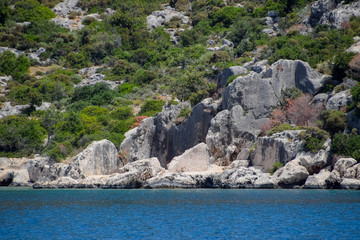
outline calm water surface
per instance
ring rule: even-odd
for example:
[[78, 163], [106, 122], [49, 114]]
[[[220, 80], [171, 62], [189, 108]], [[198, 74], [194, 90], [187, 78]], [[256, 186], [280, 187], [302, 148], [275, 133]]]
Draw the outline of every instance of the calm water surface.
[[33, 190], [29, 188], [0, 188], [0, 239], [360, 239], [360, 191], [310, 190], [223, 190], [219, 189], [199, 190]]

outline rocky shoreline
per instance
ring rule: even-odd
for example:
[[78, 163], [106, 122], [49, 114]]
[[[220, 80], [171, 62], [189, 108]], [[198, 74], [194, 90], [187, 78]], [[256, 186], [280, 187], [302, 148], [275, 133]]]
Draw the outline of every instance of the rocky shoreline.
[[[314, 161], [306, 163], [303, 153], [272, 174], [263, 172], [254, 166], [248, 167], [249, 161], [245, 160], [235, 160], [227, 167], [221, 167], [209, 163], [210, 157], [208, 149], [205, 143], [199, 144], [178, 157], [165, 168], [161, 167], [159, 160], [155, 158], [140, 160], [123, 165], [112, 151], [116, 148], [110, 141], [104, 140], [92, 144], [83, 152], [74, 158], [74, 162], [66, 163], [54, 163], [48, 158], [38, 156], [32, 159], [18, 159], [0, 158], [0, 186], [11, 186], [32, 187], [36, 189], [71, 188], [131, 189], [138, 188], [152, 189], [167, 188], [182, 188], [186, 189], [193, 188], [258, 189], [286, 188], [323, 189], [355, 189], [360, 190], [360, 165], [352, 158], [340, 158], [333, 167], [329, 165], [317, 173], [309, 173], [308, 169], [313, 169], [318, 162]], [[191, 163], [195, 155], [198, 161], [195, 165]]]

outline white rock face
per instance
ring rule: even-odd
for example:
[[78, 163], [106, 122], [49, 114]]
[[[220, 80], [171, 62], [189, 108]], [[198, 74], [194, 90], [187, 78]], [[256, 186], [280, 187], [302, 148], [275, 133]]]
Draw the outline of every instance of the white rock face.
[[210, 165], [210, 156], [207, 145], [204, 143], [200, 143], [194, 147], [185, 151], [183, 154], [172, 159], [170, 163], [167, 166], [168, 171], [173, 172], [190, 172], [205, 171], [207, 170], [209, 165]]
[[327, 183], [326, 181], [330, 178], [331, 174], [329, 170], [323, 169], [317, 174], [312, 175], [308, 177], [305, 183], [304, 188], [313, 189], [322, 189], [327, 188]]
[[301, 162], [299, 160], [295, 159], [286, 164], [283, 168], [281, 168], [275, 172], [273, 176], [277, 182], [279, 186], [288, 187], [289, 187], [297, 185], [303, 185], [309, 175], [309, 174], [307, 170], [304, 166], [301, 166]]
[[113, 143], [107, 140], [103, 140], [99, 141], [96, 141], [92, 143], [82, 152], [75, 157], [73, 161], [76, 166], [80, 169], [83, 174], [88, 175], [106, 175], [114, 173], [118, 171], [118, 168], [122, 166], [119, 160], [118, 155], [117, 149]]
[[334, 171], [335, 171], [339, 172], [341, 178], [342, 176], [343, 178], [344, 174], [348, 171], [346, 170], [351, 167], [357, 163], [357, 161], [355, 159], [351, 158], [341, 158], [335, 163], [334, 167]]

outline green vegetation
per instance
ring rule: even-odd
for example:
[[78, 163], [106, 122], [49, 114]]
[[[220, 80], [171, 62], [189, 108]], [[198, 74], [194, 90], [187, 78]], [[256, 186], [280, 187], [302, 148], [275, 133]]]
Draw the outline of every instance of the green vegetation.
[[140, 116], [146, 116], [150, 117], [155, 115], [156, 113], [161, 112], [162, 108], [165, 103], [164, 101], [160, 100], [146, 100], [144, 105], [142, 106], [140, 112], [137, 114]]
[[305, 151], [313, 153], [317, 153], [319, 150], [323, 149], [325, 141], [329, 138], [330, 138], [330, 136], [327, 132], [316, 127], [308, 127], [310, 128], [306, 128], [306, 130], [300, 133], [300, 140], [304, 141], [303, 150]]
[[270, 130], [267, 133], [268, 136], [270, 136], [274, 134], [275, 133], [279, 133], [286, 130], [299, 130], [304, 129], [300, 127], [296, 127], [289, 125], [291, 124], [284, 123], [279, 125], [278, 125], [274, 127]]
[[284, 166], [284, 164], [280, 162], [275, 162], [273, 165], [273, 166], [269, 171], [270, 174], [274, 174], [276, 171]]
[[353, 133], [349, 134], [336, 133], [334, 136], [332, 144], [331, 149], [333, 153], [334, 154], [347, 157], [352, 157], [357, 160], [360, 161], [360, 135], [358, 135], [356, 131], [353, 131]]

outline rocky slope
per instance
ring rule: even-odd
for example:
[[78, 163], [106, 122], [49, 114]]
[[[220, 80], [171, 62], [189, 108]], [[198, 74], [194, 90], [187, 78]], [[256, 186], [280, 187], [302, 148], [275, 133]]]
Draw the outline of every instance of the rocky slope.
[[[179, 125], [174, 124], [179, 113], [185, 105], [165, 105], [162, 112], [151, 118], [147, 118], [136, 128], [128, 132], [118, 152], [115, 146], [107, 140], [93, 142], [82, 152], [67, 163], [52, 163], [49, 158], [36, 157], [32, 159], [15, 159], [1, 158], [0, 185], [21, 186], [32, 186], [36, 188], [99, 188], [261, 188], [290, 188], [294, 187], [315, 188], [329, 188], [360, 189], [360, 170], [358, 162], [351, 158], [342, 158], [333, 163], [329, 160], [330, 140], [325, 141], [323, 149], [316, 153], [303, 152], [299, 135], [303, 130], [284, 131], [268, 137], [258, 137], [261, 127], [269, 118], [271, 110], [279, 104], [281, 91], [293, 87], [299, 87], [305, 92], [315, 95], [321, 88], [325, 76], [315, 71], [306, 63], [299, 61], [280, 60], [258, 74], [254, 72], [237, 78], [224, 90], [222, 100], [217, 102], [207, 99], [196, 105], [187, 119]], [[321, 98], [330, 109], [338, 107], [343, 98], [341, 93], [330, 97], [326, 96]], [[272, 175], [268, 173], [270, 168], [279, 161], [286, 165], [278, 170]]]

